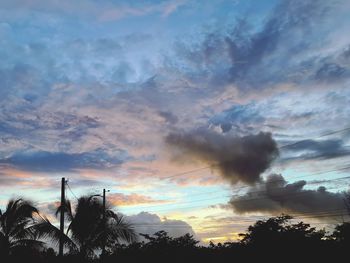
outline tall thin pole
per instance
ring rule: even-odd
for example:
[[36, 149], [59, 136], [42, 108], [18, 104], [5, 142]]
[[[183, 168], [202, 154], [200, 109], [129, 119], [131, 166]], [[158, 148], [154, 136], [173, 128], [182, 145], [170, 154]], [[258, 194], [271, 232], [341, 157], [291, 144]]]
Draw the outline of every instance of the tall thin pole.
[[60, 218], [60, 230], [61, 234], [59, 242], [59, 256], [62, 257], [63, 257], [63, 244], [64, 226], [64, 219], [65, 201], [65, 185], [66, 181], [64, 177], [63, 177], [61, 181], [61, 193]]
[[102, 257], [104, 257], [105, 253], [106, 236], [106, 232], [105, 234], [106, 228], [106, 191], [107, 190], [103, 189], [103, 229], [104, 227], [103, 232], [103, 239], [102, 243], [103, 241], [102, 252]]
[[105, 220], [105, 216], [106, 204], [106, 191], [107, 190], [103, 189], [103, 210], [104, 212], [103, 217]]

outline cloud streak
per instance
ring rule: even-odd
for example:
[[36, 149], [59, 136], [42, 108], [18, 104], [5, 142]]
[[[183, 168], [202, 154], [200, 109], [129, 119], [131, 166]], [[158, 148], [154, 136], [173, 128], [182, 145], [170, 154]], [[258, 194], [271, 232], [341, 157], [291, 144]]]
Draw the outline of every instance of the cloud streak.
[[50, 1], [50, 2], [39, 0], [22, 0], [8, 1], [6, 0], [1, 2], [0, 7], [6, 10], [16, 11], [19, 12], [25, 9], [35, 12], [46, 12], [51, 14], [72, 16], [70, 15], [78, 15], [82, 18], [88, 19], [88, 18], [92, 17], [99, 21], [116, 21], [124, 18], [142, 16], [153, 14], [159, 14], [163, 17], [167, 17], [177, 10], [181, 6], [186, 4], [186, 0], [161, 1], [157, 3], [150, 3], [149, 1], [145, 1], [145, 3], [140, 3], [136, 5], [123, 3], [109, 0], [98, 3], [94, 1], [90, 0], [83, 1], [79, 0], [74, 2], [65, 0], [63, 1]]
[[10, 165], [18, 169], [21, 169], [29, 171], [54, 172], [67, 172], [75, 169], [84, 168], [101, 169], [121, 165], [130, 158], [125, 152], [121, 151], [115, 156], [110, 155], [102, 150], [97, 150], [92, 152], [75, 153], [53, 152], [40, 151], [16, 153], [6, 158], [0, 159], [0, 164], [6, 165]]
[[291, 153], [294, 155], [288, 159], [288, 157], [284, 158], [284, 161], [295, 159], [307, 160], [318, 159], [329, 159], [346, 156], [350, 154], [350, 150], [348, 146], [347, 147], [342, 139], [317, 140], [307, 139], [308, 140], [303, 140], [296, 144], [292, 144], [289, 146], [284, 147], [283, 151], [286, 151], [286, 154]]
[[109, 202], [114, 205], [117, 206], [132, 206], [152, 204], [163, 204], [171, 202], [170, 200], [161, 200], [155, 199], [149, 196], [134, 193], [130, 194], [117, 193], [113, 193], [108, 195]]

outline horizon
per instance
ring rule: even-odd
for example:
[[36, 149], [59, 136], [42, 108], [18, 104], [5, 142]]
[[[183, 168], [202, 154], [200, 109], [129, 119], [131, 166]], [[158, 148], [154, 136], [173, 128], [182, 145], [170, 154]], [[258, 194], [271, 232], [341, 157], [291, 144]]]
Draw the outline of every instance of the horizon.
[[84, 1], [2, 0], [0, 6], [0, 207], [4, 209], [9, 198], [21, 196], [33, 200], [40, 210], [57, 224], [54, 216], [55, 204], [60, 201], [60, 184], [62, 176], [68, 179], [67, 196], [73, 202], [81, 195], [102, 193], [102, 189], [108, 189], [107, 200], [147, 235], [165, 229], [174, 237], [190, 232], [203, 243], [233, 241], [257, 220], [283, 214], [289, 214], [318, 228], [330, 229], [348, 216], [344, 202], [344, 193], [349, 192], [350, 148], [350, 34], [350, 2], [345, 0], [319, 1], [304, 1], [202, 0], [152, 0], [131, 2], [122, 0]]

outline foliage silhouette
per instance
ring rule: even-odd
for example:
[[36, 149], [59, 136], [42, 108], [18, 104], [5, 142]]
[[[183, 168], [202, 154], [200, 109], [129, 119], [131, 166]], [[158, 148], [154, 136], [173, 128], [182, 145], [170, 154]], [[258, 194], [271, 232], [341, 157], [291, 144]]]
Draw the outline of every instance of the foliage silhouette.
[[42, 242], [35, 239], [35, 233], [32, 228], [35, 224], [35, 215], [38, 215], [38, 211], [29, 200], [20, 199], [11, 199], [8, 203], [5, 211], [3, 213], [0, 209], [0, 251], [1, 257], [6, 258], [17, 250], [24, 247], [29, 248], [38, 248], [43, 246]]
[[[126, 222], [122, 216], [113, 212], [108, 204], [107, 204], [105, 212], [101, 200], [95, 196], [84, 196], [79, 198], [74, 213], [71, 208], [71, 204], [68, 199], [65, 204], [57, 209], [56, 215], [64, 209], [66, 218], [69, 223], [66, 233], [64, 235], [64, 246], [73, 254], [78, 254], [81, 259], [86, 259], [95, 255], [96, 251], [100, 250], [104, 244], [108, 249], [118, 243], [123, 242], [132, 242], [136, 240], [136, 235], [131, 225]], [[58, 228], [51, 224], [51, 223], [47, 218], [43, 218], [35, 227], [40, 238], [50, 238], [53, 242], [57, 244], [61, 234]], [[105, 214], [105, 221], [104, 218], [104, 212]]]
[[331, 237], [338, 242], [344, 244], [350, 244], [350, 222], [345, 222], [336, 226], [334, 231]]
[[275, 246], [285, 245], [287, 243], [295, 243], [299, 244], [307, 242], [318, 242], [325, 238], [325, 230], [317, 230], [313, 227], [308, 224], [301, 222], [295, 224], [291, 224], [290, 221], [293, 217], [286, 215], [282, 215], [277, 217], [272, 217], [267, 220], [260, 220], [256, 222], [253, 226], [249, 226], [247, 234], [241, 234], [243, 244], [257, 246], [263, 246], [268, 243], [269, 245], [273, 244]]

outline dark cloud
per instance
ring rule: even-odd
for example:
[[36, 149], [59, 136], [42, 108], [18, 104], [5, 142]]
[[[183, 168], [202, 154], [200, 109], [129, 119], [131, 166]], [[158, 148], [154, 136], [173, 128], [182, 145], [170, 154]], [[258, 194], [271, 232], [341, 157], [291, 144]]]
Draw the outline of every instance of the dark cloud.
[[277, 146], [270, 133], [265, 133], [261, 132], [255, 135], [249, 135], [241, 137], [234, 136], [231, 134], [222, 134], [206, 129], [199, 129], [191, 132], [183, 133], [170, 133], [166, 138], [167, 143], [181, 152], [176, 157], [186, 159], [191, 157], [197, 160], [213, 165], [213, 169], [218, 170], [222, 176], [233, 184], [240, 181], [245, 183], [252, 184], [260, 180], [260, 174], [268, 169], [272, 161], [277, 157], [278, 153]]
[[113, 155], [111, 155], [100, 149], [91, 152], [77, 153], [51, 152], [44, 151], [26, 152], [15, 153], [9, 157], [0, 159], [0, 164], [7, 165], [11, 165], [19, 169], [30, 171], [55, 172], [55, 171], [60, 172], [69, 171], [73, 169], [85, 168], [100, 169], [112, 167], [123, 163], [130, 158], [125, 151], [121, 150]]
[[224, 123], [220, 123], [220, 127], [223, 133], [229, 132], [231, 130], [232, 126], [232, 124], [228, 122], [222, 122]]
[[315, 190], [311, 190], [305, 189], [306, 181], [299, 181], [288, 184], [285, 180], [282, 175], [276, 174], [272, 174], [262, 183], [250, 188], [244, 196], [238, 197], [232, 197], [229, 203], [237, 213], [262, 212], [275, 214], [284, 213], [292, 213], [304, 214], [308, 213], [315, 214], [330, 211], [328, 214], [338, 214], [342, 212], [346, 209], [344, 201], [344, 194], [329, 192], [326, 188], [322, 186]]
[[172, 124], [176, 124], [178, 121], [178, 117], [171, 112], [167, 111], [160, 111], [158, 112], [160, 116], [164, 118], [167, 123]]
[[311, 140], [307, 140], [299, 141], [299, 143], [293, 144], [289, 146], [283, 147], [283, 151], [287, 151], [287, 153], [292, 153], [292, 156], [286, 157], [282, 157], [282, 160], [303, 159], [303, 160], [318, 159], [328, 159], [340, 157], [350, 155], [350, 149], [345, 144], [343, 140], [339, 139], [321, 140], [323, 141]]

